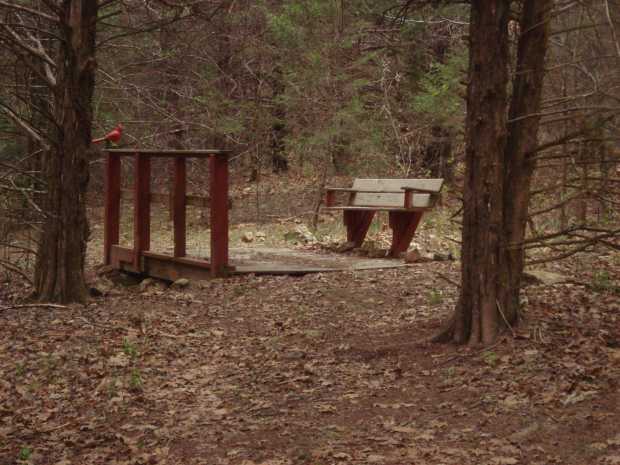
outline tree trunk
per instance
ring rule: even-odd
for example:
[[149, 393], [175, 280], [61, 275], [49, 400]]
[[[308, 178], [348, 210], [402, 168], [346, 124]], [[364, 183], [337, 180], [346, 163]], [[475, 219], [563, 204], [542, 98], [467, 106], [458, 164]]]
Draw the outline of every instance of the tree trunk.
[[285, 87], [281, 69], [277, 64], [270, 79], [270, 81], [273, 91], [273, 103], [272, 116], [273, 120], [271, 128], [270, 147], [272, 169], [274, 173], [280, 173], [288, 171], [288, 161], [285, 154], [285, 137], [287, 132], [286, 123], [286, 105], [280, 100], [285, 92]]
[[518, 322], [519, 296], [525, 256], [523, 246], [526, 230], [531, 182], [535, 167], [535, 161], [532, 153], [538, 144], [539, 116], [530, 116], [539, 112], [541, 103], [549, 29], [549, 15], [553, 6], [553, 0], [527, 0], [522, 6], [521, 29], [522, 33], [518, 45], [516, 75], [514, 79], [509, 116], [508, 139], [505, 156], [503, 216], [503, 246], [501, 263], [502, 277], [499, 304], [503, 323], [512, 324]]
[[59, 52], [57, 82], [54, 92], [55, 117], [56, 121], [55, 140], [51, 149], [45, 154], [43, 171], [47, 187], [45, 203], [46, 218], [39, 249], [35, 272], [36, 293], [40, 300], [65, 302], [86, 300], [87, 294], [84, 275], [84, 264], [88, 232], [85, 201], [89, 177], [88, 158], [91, 136], [92, 108], [91, 104], [95, 81], [95, 41], [98, 4], [97, 0], [64, 0], [60, 5], [60, 33], [63, 39]]
[[525, 0], [523, 7], [517, 62], [517, 75], [514, 80], [509, 124], [507, 118], [508, 111], [509, 54], [507, 33], [510, 5], [510, 0], [488, 2], [472, 1], [470, 25], [470, 51], [466, 130], [466, 162], [462, 248], [461, 291], [453, 318], [435, 340], [488, 345], [494, 341], [503, 326], [517, 321], [520, 283], [523, 269], [523, 240], [526, 228], [530, 185], [534, 164], [530, 157], [531, 150], [535, 147], [538, 128], [538, 118], [519, 118], [537, 111], [539, 107], [548, 30], [546, 17], [552, 0]]

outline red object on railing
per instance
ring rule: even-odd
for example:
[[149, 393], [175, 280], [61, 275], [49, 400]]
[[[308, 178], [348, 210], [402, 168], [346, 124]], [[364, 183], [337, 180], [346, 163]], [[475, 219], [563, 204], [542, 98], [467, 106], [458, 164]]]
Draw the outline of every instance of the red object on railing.
[[120, 138], [121, 138], [123, 129], [123, 126], [120, 122], [115, 128], [102, 138], [93, 139], [91, 143], [98, 143], [102, 142], [109, 141], [116, 143], [119, 142]]

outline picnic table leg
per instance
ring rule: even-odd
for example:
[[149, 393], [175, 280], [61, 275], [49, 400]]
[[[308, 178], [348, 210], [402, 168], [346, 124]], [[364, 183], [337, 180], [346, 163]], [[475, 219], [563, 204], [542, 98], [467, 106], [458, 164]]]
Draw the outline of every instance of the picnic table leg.
[[409, 246], [421, 219], [423, 212], [389, 212], [389, 222], [393, 232], [393, 236], [392, 245], [390, 251], [390, 256], [395, 258], [399, 257], [401, 253], [405, 252]]
[[361, 247], [374, 216], [375, 212], [373, 211], [353, 211], [343, 210], [343, 219], [347, 229], [347, 241], [355, 244], [355, 247]]

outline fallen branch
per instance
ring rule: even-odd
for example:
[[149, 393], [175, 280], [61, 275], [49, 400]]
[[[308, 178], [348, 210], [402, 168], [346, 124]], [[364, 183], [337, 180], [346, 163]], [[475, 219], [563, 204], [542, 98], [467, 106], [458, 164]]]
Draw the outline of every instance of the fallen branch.
[[451, 284], [459, 289], [460, 289], [460, 284], [452, 280], [446, 276], [439, 272], [434, 272], [435, 276], [436, 275], [440, 278]]
[[11, 272], [15, 273], [19, 275], [26, 280], [29, 284], [33, 284], [33, 282], [29, 275], [24, 271], [16, 265], [6, 260], [2, 259], [0, 259], [0, 267], [2, 267]]
[[44, 308], [65, 309], [70, 308], [64, 305], [49, 303], [36, 303], [34, 304], [25, 304], [5, 306], [0, 306], [0, 312], [12, 309], [35, 308]]

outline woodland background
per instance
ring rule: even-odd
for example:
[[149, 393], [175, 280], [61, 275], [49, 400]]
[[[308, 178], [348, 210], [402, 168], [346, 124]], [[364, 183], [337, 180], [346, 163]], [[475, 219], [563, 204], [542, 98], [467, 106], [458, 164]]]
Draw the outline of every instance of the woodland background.
[[[0, 0], [0, 463], [78, 465], [194, 464], [620, 464], [620, 235], [619, 115], [620, 110], [620, 1], [497, 0], [493, 2], [310, 0], [307, 1]], [[190, 283], [187, 288], [121, 274], [102, 279], [107, 287], [90, 286], [101, 261], [103, 152], [89, 142], [122, 121], [124, 147], [228, 148], [236, 151], [232, 162], [232, 241], [254, 231], [253, 246], [290, 244], [284, 233], [317, 220], [316, 242], [306, 246], [318, 253], [344, 241], [341, 218], [317, 214], [323, 186], [346, 185], [352, 177], [443, 177], [448, 181], [441, 202], [424, 220], [414, 241], [423, 252], [451, 253], [456, 260], [413, 263], [403, 269], [316, 274], [304, 278], [244, 276]], [[513, 246], [524, 251], [527, 266], [557, 273], [552, 280], [517, 279], [518, 326], [506, 320], [490, 344], [473, 325], [469, 346], [430, 344], [439, 327], [461, 308], [461, 314], [480, 312], [474, 305], [463, 310], [463, 264], [476, 274], [490, 227], [468, 237], [474, 260], [461, 260], [461, 224], [473, 195], [472, 179], [491, 188], [510, 185], [516, 172], [500, 172], [504, 182], [487, 183], [489, 169], [466, 178], [472, 159], [498, 166], [504, 153], [475, 140], [471, 117], [481, 107], [464, 107], [479, 83], [472, 76], [503, 90], [506, 98], [488, 98], [505, 123], [487, 140], [500, 141], [521, 122], [541, 119], [536, 132], [522, 135], [536, 145], [524, 154], [535, 161], [524, 240]], [[506, 122], [511, 82], [527, 82], [529, 69], [518, 68], [519, 46], [535, 31], [548, 32], [541, 100]], [[505, 43], [482, 43], [469, 21], [493, 14], [488, 3], [512, 9], [498, 35]], [[478, 73], [469, 48], [475, 43], [478, 56], [506, 45], [508, 72]], [[191, 212], [189, 240], [205, 244], [208, 229], [202, 210]], [[189, 191], [207, 195], [206, 167], [192, 162]], [[522, 31], [524, 12], [543, 4], [546, 21]], [[167, 165], [154, 168], [154, 190], [165, 191], [170, 181]], [[390, 241], [387, 226], [379, 223], [370, 236], [379, 248]], [[165, 208], [154, 214], [154, 227], [166, 233], [168, 218]], [[84, 299], [84, 266], [90, 287], [99, 293]], [[122, 226], [131, 238], [130, 203]], [[132, 185], [130, 165], [123, 173], [126, 186]], [[24, 298], [38, 290], [38, 302]]]
[[[269, 173], [293, 173], [321, 187], [333, 176], [445, 176], [454, 192], [460, 192], [463, 154], [464, 95], [466, 87], [468, 6], [450, 2], [380, 2], [315, 0], [303, 2], [243, 1], [199, 2], [177, 5], [155, 2], [103, 2], [98, 23], [96, 87], [93, 102], [93, 134], [103, 134], [120, 121], [126, 126], [122, 146], [190, 148], [218, 147], [235, 149], [234, 173], [243, 184], [254, 183]], [[583, 3], [559, 2], [553, 20], [541, 122], [539, 164], [529, 232], [545, 238], [550, 230], [566, 232], [576, 224], [596, 224], [606, 230], [617, 208], [618, 93], [620, 48], [616, 31], [620, 7], [613, 1]], [[14, 245], [14, 237], [35, 226], [41, 221], [34, 184], [40, 170], [38, 142], [20, 121], [42, 132], [51, 123], [44, 109], [47, 90], [40, 77], [15, 50], [4, 28], [3, 83], [0, 99], [0, 154], [3, 165], [3, 235], [5, 245]], [[93, 149], [89, 156], [92, 202], [99, 201], [102, 190], [102, 154]], [[207, 191], [201, 166], [195, 166], [191, 190], [200, 194]], [[5, 26], [25, 21], [7, 8]], [[166, 186], [168, 173], [164, 168], [154, 182]], [[23, 266], [5, 254], [3, 264]], [[592, 244], [583, 238], [577, 240], [582, 249]], [[512, 22], [512, 37], [518, 35], [518, 23]]]

